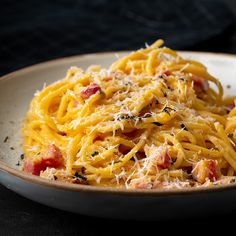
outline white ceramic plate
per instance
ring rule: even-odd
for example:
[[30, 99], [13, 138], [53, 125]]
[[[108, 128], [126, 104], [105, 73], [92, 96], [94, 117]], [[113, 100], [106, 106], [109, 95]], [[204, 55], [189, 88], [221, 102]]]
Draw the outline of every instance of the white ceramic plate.
[[[38, 177], [29, 175], [18, 170], [18, 163], [22, 152], [21, 147], [21, 136], [20, 131], [23, 118], [28, 110], [29, 104], [35, 92], [43, 87], [44, 83], [49, 84], [64, 77], [69, 66], [78, 66], [82, 68], [86, 68], [92, 64], [98, 64], [104, 67], [108, 67], [116, 58], [114, 53], [99, 53], [65, 58], [35, 65], [15, 72], [0, 78], [0, 182], [8, 188], [28, 198], [46, 205], [73, 212], [89, 215], [114, 218], [127, 219], [157, 219], [174, 218], [184, 216], [184, 217], [201, 213], [207, 213], [221, 210], [226, 211], [236, 206], [236, 184], [208, 189], [172, 190], [166, 191], [154, 190], [118, 190], [110, 188], [102, 188], [90, 186], [75, 185], [55, 182], [45, 180]], [[236, 94], [236, 57], [232, 55], [206, 53], [186, 52], [180, 52], [184, 57], [191, 58], [203, 62], [208, 68], [210, 73], [219, 79], [223, 84], [226, 94]], [[122, 56], [127, 53], [121, 51], [118, 55]], [[232, 85], [229, 89], [227, 85]]]

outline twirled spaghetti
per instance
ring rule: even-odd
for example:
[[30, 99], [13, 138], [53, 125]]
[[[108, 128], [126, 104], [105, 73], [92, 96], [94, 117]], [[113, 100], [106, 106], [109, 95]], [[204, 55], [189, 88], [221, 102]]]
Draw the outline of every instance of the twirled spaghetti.
[[[23, 129], [24, 140], [23, 145], [25, 156], [23, 170], [45, 178], [74, 183], [105, 186], [148, 189], [163, 188], [181, 188], [201, 186], [212, 186], [218, 184], [229, 183], [235, 180], [236, 160], [235, 146], [236, 142], [236, 109], [234, 105], [234, 97], [223, 99], [223, 89], [219, 81], [208, 73], [206, 67], [196, 61], [184, 59], [174, 51], [165, 47], [161, 47], [164, 41], [158, 40], [152, 45], [134, 52], [118, 60], [107, 69], [103, 69], [98, 66], [92, 66], [85, 71], [75, 67], [68, 70], [66, 78], [46, 87], [41, 91], [36, 93], [31, 103]], [[216, 84], [217, 90], [212, 89], [212, 84]]]

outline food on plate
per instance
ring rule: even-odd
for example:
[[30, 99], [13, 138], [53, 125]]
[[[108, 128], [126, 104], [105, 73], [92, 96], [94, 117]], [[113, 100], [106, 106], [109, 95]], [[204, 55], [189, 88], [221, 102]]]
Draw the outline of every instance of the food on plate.
[[207, 68], [199, 62], [181, 57], [177, 52], [166, 47], [162, 47], [163, 41], [158, 39], [154, 44], [133, 52], [128, 55], [117, 60], [108, 69], [104, 69], [99, 66], [90, 66], [86, 71], [73, 66], [69, 69], [65, 78], [45, 87], [36, 93], [32, 101], [24, 123], [23, 132], [23, 144], [25, 159], [22, 167], [24, 171], [47, 179], [69, 183], [132, 189], [167, 189], [188, 188], [204, 186], [208, 187], [235, 182], [236, 158], [236, 112], [234, 97], [223, 98], [223, 89], [221, 83], [207, 72]]

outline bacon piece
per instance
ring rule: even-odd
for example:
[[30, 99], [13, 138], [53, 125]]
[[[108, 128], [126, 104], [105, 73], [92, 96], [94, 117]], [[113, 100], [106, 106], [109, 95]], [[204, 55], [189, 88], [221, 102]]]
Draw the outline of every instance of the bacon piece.
[[23, 171], [24, 171], [28, 173], [30, 173], [34, 175], [39, 175], [41, 171], [46, 169], [46, 167], [42, 161], [42, 158], [40, 157], [36, 158], [33, 159], [31, 158], [27, 158], [24, 160]]
[[44, 162], [46, 163], [48, 167], [51, 167], [58, 168], [63, 166], [63, 162], [64, 162], [60, 149], [53, 144], [50, 144], [46, 150], [45, 155], [43, 158]]
[[165, 71], [161, 74], [165, 76], [166, 76], [166, 77], [171, 75], [171, 72], [168, 70]]
[[61, 153], [60, 149], [53, 144], [52, 144], [48, 146], [43, 157], [31, 158], [26, 158], [24, 162], [23, 169], [26, 172], [30, 173], [34, 175], [39, 175], [41, 171], [47, 170], [45, 169], [48, 167], [55, 168], [59, 168], [63, 167], [64, 163], [63, 157]]
[[193, 178], [198, 182], [202, 184], [206, 182], [207, 180], [216, 181], [220, 176], [221, 175], [219, 166], [217, 161], [215, 160], [202, 160], [198, 162], [193, 166], [192, 174]]
[[103, 137], [101, 135], [97, 134], [94, 139], [94, 142], [98, 141], [102, 141], [103, 139]]
[[123, 134], [128, 137], [130, 139], [134, 139], [138, 134], [139, 133], [137, 129], [135, 129], [129, 132]]
[[163, 146], [155, 147], [153, 144], [150, 148], [149, 154], [148, 157], [149, 158], [152, 160], [153, 164], [154, 164], [160, 169], [165, 169], [169, 167], [170, 163], [170, 158], [167, 147]]
[[75, 108], [76, 107], [77, 107], [79, 103], [77, 100], [74, 100], [73, 104]]
[[229, 104], [226, 106], [229, 111], [231, 111], [235, 106], [235, 104], [233, 103], [231, 104]]
[[202, 98], [204, 94], [208, 91], [209, 87], [209, 82], [198, 76], [192, 76], [193, 84], [193, 89], [195, 90], [197, 97]]
[[164, 187], [163, 183], [159, 180], [155, 180], [153, 184], [153, 187], [151, 188], [156, 189], [163, 189]]
[[170, 157], [168, 153], [167, 148], [164, 148], [162, 147], [157, 149], [159, 149], [159, 153], [158, 151], [156, 158], [157, 158], [157, 167], [161, 169], [165, 169], [169, 167], [170, 163]]
[[131, 180], [130, 185], [129, 183], [129, 188], [134, 189], [150, 189], [152, 188], [152, 184], [150, 180], [148, 178], [142, 177], [140, 178], [139, 178]]
[[85, 100], [89, 98], [91, 97], [89, 96], [91, 96], [99, 91], [100, 93], [101, 91], [101, 87], [97, 84], [95, 83], [88, 86], [88, 87], [81, 92], [81, 97]]
[[126, 155], [130, 150], [130, 148], [122, 144], [120, 144], [118, 148], [119, 152], [123, 154], [124, 155]]

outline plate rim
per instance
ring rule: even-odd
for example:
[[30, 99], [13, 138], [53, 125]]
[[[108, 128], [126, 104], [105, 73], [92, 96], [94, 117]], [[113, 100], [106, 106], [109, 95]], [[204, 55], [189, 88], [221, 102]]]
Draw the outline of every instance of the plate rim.
[[[60, 190], [64, 190], [76, 192], [87, 192], [103, 194], [107, 194], [133, 196], [148, 196], [153, 197], [157, 196], [184, 195], [200, 194], [213, 193], [231, 190], [236, 190], [236, 183], [211, 187], [202, 187], [182, 189], [169, 189], [165, 190], [161, 189], [150, 189], [146, 190], [134, 189], [117, 188], [109, 187], [104, 187], [85, 185], [74, 184], [68, 183], [58, 182], [51, 180], [44, 179], [41, 177], [26, 173], [22, 171], [9, 166], [7, 164], [0, 160], [0, 171], [30, 183], [33, 184], [44, 185], [42, 186]], [[94, 57], [98, 57], [115, 56], [115, 54], [123, 54], [132, 52], [127, 50], [128, 51], [114, 51], [82, 54], [64, 57], [46, 61], [35, 64], [25, 67], [19, 69], [9, 73], [0, 77], [0, 82], [11, 79], [14, 79], [15, 76], [24, 74], [36, 69], [44, 69], [51, 66], [61, 64], [65, 61], [82, 60], [85, 58]], [[205, 55], [226, 57], [234, 59], [236, 58], [236, 54], [224, 53], [213, 52], [193, 51], [177, 51], [181, 53], [200, 55]]]
[[[47, 67], [52, 66], [59, 63], [60, 64], [64, 62], [65, 61], [78, 59], [82, 59], [92, 57], [111, 56], [111, 55], [115, 56], [115, 55], [120, 53], [122, 54], [134, 52], [135, 51], [127, 50], [123, 50], [119, 51], [116, 51], [100, 52], [81, 54], [76, 55], [61, 57], [41, 62], [23, 67], [13, 71], [6, 74], [0, 75], [0, 81], [8, 79], [10, 79], [14, 76], [19, 74], [23, 74], [33, 70], [37, 68], [43, 68]], [[232, 53], [213, 52], [201, 51], [200, 51], [199, 51], [177, 50], [178, 53], [188, 54], [203, 55], [216, 56], [220, 56], [230, 58], [236, 58], [236, 54]]]

